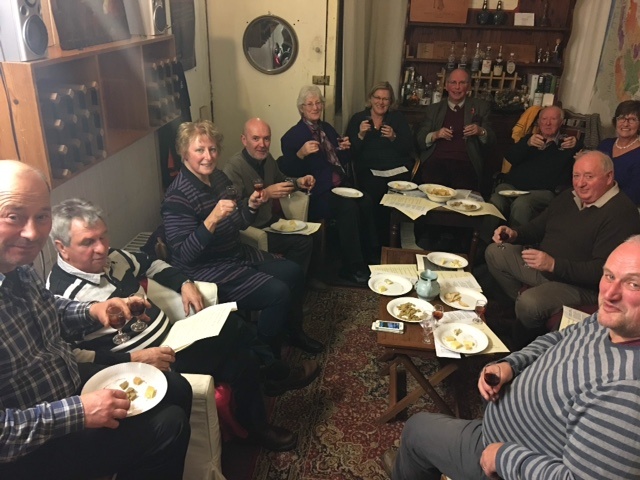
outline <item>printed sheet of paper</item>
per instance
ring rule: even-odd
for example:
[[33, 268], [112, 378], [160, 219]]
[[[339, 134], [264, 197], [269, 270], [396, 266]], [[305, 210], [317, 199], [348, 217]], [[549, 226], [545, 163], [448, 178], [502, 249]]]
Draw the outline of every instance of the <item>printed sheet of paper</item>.
[[441, 290], [449, 290], [455, 287], [463, 287], [472, 289], [481, 292], [482, 288], [471, 272], [449, 270], [447, 271], [441, 271], [437, 272], [438, 280]]
[[401, 166], [403, 167], [399, 167], [392, 169], [384, 171], [371, 169], [371, 171], [374, 176], [381, 177], [391, 177], [408, 171], [407, 167]]
[[455, 209], [446, 205], [442, 205], [448, 209], [467, 216], [473, 216], [492, 215], [502, 219], [506, 221], [506, 220], [499, 210], [493, 204], [485, 202], [480, 202], [483, 206], [478, 210], [468, 212]]
[[[475, 312], [460, 310], [445, 312], [443, 318], [439, 323], [441, 325], [445, 323], [463, 323], [471, 325], [477, 328], [487, 335], [489, 340], [489, 344], [486, 349], [476, 355], [499, 353], [505, 352], [506, 353], [510, 352], [509, 350], [499, 338], [485, 323], [479, 324], [474, 323], [473, 320], [476, 316]], [[436, 341], [436, 355], [440, 357], [451, 358], [461, 358], [460, 354], [449, 350], [443, 347]]]
[[226, 321], [231, 311], [237, 311], [237, 306], [235, 302], [230, 302], [222, 304], [210, 306], [191, 316], [178, 321], [173, 324], [166, 338], [162, 343], [169, 346], [176, 352], [188, 347], [195, 342], [202, 339], [217, 336], [220, 332]]
[[408, 264], [384, 264], [380, 265], [369, 265], [369, 268], [372, 274], [379, 273], [390, 273], [402, 276], [408, 279], [413, 283], [417, 282], [418, 275], [418, 271], [416, 265]]
[[589, 314], [581, 311], [567, 306], [563, 306], [563, 313], [559, 328], [560, 331], [567, 327], [581, 322], [591, 314]]
[[432, 202], [424, 198], [403, 195], [389, 194], [385, 194], [380, 202], [380, 204], [390, 207], [396, 208], [413, 220], [414, 220], [423, 215], [426, 215], [429, 210], [436, 208], [440, 206], [438, 203]]

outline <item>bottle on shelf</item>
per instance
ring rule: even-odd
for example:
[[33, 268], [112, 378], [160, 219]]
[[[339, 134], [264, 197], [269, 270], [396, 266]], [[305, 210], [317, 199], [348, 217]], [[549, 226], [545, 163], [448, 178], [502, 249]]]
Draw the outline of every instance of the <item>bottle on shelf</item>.
[[509, 58], [506, 63], [506, 71], [509, 76], [514, 76], [516, 68], [515, 57], [515, 53], [511, 52]]
[[543, 75], [538, 76], [538, 81], [536, 89], [533, 96], [533, 101], [532, 105], [535, 106], [541, 106], [544, 93], [544, 91], [545, 79]]
[[409, 70], [407, 67], [404, 72], [404, 76], [402, 84], [400, 88], [399, 95], [399, 103], [402, 104], [404, 103], [405, 93], [406, 88], [407, 88], [409, 77]]
[[549, 47], [547, 44], [543, 60], [544, 63], [549, 63], [550, 59], [550, 52]]
[[409, 99], [412, 94], [413, 83], [415, 74], [415, 67], [411, 66], [407, 68], [406, 75], [407, 79], [404, 85], [403, 90], [402, 104], [405, 106], [409, 106]]
[[436, 84], [433, 89], [431, 103], [434, 104], [440, 102], [442, 98], [442, 94], [440, 84], [440, 80], [437, 80]]
[[425, 106], [430, 105], [433, 93], [433, 86], [431, 82], [429, 82], [425, 84], [424, 88], [424, 92], [423, 96], [420, 101], [420, 105]]
[[414, 107], [419, 105], [420, 97], [418, 92], [420, 87], [418, 86], [421, 84], [420, 77], [417, 77], [414, 81], [411, 88], [411, 94], [408, 101], [409, 106], [410, 106]]
[[492, 68], [491, 48], [490, 44], [486, 49], [486, 53], [484, 58], [482, 61], [481, 71], [482, 75], [490, 75]]
[[462, 69], [467, 69], [467, 64], [468, 60], [467, 53], [467, 44], [468, 43], [464, 42], [462, 53], [460, 59], [458, 63], [457, 68]]
[[422, 99], [424, 95], [424, 87], [423, 80], [421, 75], [420, 74], [417, 78], [416, 83], [415, 90], [417, 94], [418, 98], [418, 101]]
[[493, 16], [493, 21], [494, 25], [502, 25], [506, 24], [507, 16], [506, 12], [502, 9], [502, 0], [498, 0], [497, 7], [496, 11]]
[[491, 14], [488, 9], [488, 4], [487, 0], [484, 0], [483, 3], [482, 10], [478, 13], [477, 18], [477, 23], [480, 25], [485, 25], [489, 24], [491, 18]]
[[455, 45], [454, 41], [451, 42], [450, 52], [448, 58], [448, 60], [446, 65], [446, 69], [447, 73], [453, 71], [456, 67]]
[[480, 43], [478, 42], [476, 46], [476, 48], [471, 64], [471, 69], [470, 69], [472, 74], [480, 71], [481, 63], [482, 59], [481, 61]]
[[504, 64], [502, 56], [502, 46], [500, 46], [498, 54], [493, 66], [493, 76], [502, 76], [504, 67]]

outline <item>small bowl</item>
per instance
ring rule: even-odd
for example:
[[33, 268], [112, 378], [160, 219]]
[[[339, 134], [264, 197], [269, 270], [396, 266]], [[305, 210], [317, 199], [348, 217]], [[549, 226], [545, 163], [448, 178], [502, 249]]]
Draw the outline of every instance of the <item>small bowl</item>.
[[434, 202], [443, 203], [451, 199], [456, 196], [457, 192], [456, 190], [442, 185], [434, 184], [423, 184], [418, 187], [420, 191], [426, 194], [429, 199]]

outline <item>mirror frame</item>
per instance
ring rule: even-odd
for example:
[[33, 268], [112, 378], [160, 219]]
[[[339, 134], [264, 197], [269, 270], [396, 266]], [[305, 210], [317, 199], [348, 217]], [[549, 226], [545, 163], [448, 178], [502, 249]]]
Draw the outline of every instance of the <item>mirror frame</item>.
[[[243, 47], [243, 51], [246, 58], [250, 65], [260, 72], [269, 75], [274, 75], [282, 73], [289, 69], [295, 62], [298, 56], [299, 44], [296, 33], [292, 26], [285, 20], [280, 17], [273, 15], [261, 15], [250, 22], [243, 33], [243, 39], [242, 43]], [[291, 33], [292, 45], [292, 51], [290, 59], [284, 66], [273, 69], [268, 69], [259, 64], [253, 59], [249, 53], [249, 45], [247, 45], [248, 32], [266, 19], [281, 25]]]

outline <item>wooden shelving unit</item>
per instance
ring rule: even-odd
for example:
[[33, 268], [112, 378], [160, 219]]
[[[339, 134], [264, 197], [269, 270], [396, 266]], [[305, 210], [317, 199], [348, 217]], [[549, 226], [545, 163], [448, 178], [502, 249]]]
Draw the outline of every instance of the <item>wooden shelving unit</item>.
[[[95, 162], [112, 155], [157, 129], [161, 125], [150, 121], [147, 94], [147, 64], [169, 60], [175, 58], [175, 43], [172, 35], [144, 38], [135, 38], [72, 51], [50, 50], [50, 57], [39, 61], [17, 63], [7, 62], [0, 64], [4, 78], [5, 95], [0, 96], [0, 119], [4, 122], [0, 132], [0, 151], [4, 154], [14, 153], [21, 160], [42, 170], [48, 177], [53, 188], [92, 165], [82, 166], [60, 178], [58, 172], [51, 168], [51, 145], [45, 132], [48, 120], [42, 98], [53, 84], [96, 85], [99, 96], [101, 129], [106, 154]], [[164, 116], [161, 123], [170, 121], [172, 116]], [[5, 124], [5, 119], [10, 119], [10, 124]]]

